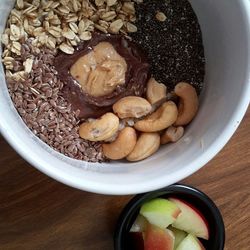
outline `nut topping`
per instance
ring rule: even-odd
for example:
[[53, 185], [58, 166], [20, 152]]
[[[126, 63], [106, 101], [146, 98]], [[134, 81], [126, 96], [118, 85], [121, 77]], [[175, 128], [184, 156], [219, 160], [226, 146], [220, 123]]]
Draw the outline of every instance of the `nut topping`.
[[129, 96], [121, 99], [113, 105], [113, 109], [116, 114], [122, 119], [127, 118], [139, 118], [145, 116], [151, 112], [152, 108], [149, 102], [145, 99], [140, 97], [134, 96]]

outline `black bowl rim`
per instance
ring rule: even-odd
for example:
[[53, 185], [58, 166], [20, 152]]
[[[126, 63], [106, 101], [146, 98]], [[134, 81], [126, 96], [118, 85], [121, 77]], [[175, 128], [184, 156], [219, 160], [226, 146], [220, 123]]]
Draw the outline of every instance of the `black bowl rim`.
[[225, 242], [225, 228], [222, 216], [218, 208], [212, 200], [203, 192], [191, 186], [177, 183], [161, 189], [150, 192], [139, 194], [133, 197], [127, 204], [122, 211], [119, 217], [114, 234], [114, 250], [121, 250], [120, 244], [122, 237], [123, 231], [125, 228], [127, 220], [131, 213], [139, 207], [145, 200], [149, 200], [163, 195], [168, 191], [176, 191], [182, 193], [193, 195], [197, 197], [203, 201], [212, 212], [217, 222], [220, 241], [219, 249], [209, 249], [212, 250], [223, 250]]

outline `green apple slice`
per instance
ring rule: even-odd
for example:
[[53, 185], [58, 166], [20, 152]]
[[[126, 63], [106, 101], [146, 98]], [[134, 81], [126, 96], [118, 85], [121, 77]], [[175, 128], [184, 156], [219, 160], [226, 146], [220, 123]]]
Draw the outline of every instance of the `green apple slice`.
[[164, 229], [168, 227], [169, 225], [173, 223], [181, 212], [181, 211], [178, 206], [174, 203], [166, 199], [161, 198], [158, 198], [151, 200], [143, 204], [140, 210], [140, 214], [144, 216], [150, 223], [154, 225]]
[[204, 246], [202, 244], [198, 239], [197, 237], [190, 234], [179, 244], [179, 245], [176, 250], [205, 250]]
[[172, 231], [175, 237], [174, 248], [174, 250], [176, 250], [176, 249], [180, 243], [181, 242], [182, 242], [187, 235], [187, 233], [183, 231], [178, 229], [171, 226], [168, 229]]

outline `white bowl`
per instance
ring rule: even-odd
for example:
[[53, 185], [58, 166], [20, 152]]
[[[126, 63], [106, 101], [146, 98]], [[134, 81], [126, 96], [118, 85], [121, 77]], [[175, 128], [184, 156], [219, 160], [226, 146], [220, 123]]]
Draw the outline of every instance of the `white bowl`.
[[[248, 106], [250, 97], [250, 0], [229, 1], [221, 0], [191, 0], [192, 5], [198, 17], [202, 29], [206, 59], [206, 72], [205, 87], [200, 99], [201, 104], [198, 115], [186, 131], [184, 138], [175, 144], [163, 147], [155, 155], [141, 162], [133, 163], [118, 162], [98, 164], [88, 163], [70, 159], [56, 152], [35, 137], [26, 127], [14, 107], [7, 90], [2, 66], [0, 66], [0, 130], [2, 134], [18, 153], [36, 168], [55, 179], [73, 187], [88, 191], [105, 194], [114, 194], [118, 195], [139, 193], [154, 190], [174, 183], [190, 175], [199, 169], [218, 153], [230, 138], [238, 126]], [[10, 0], [1, 0], [0, 13], [2, 30], [10, 9]]]

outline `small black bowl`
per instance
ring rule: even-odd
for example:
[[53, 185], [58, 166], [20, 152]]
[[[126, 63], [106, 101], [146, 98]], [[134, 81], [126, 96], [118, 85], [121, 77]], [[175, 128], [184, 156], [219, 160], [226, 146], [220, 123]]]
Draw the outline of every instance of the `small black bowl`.
[[179, 184], [175, 184], [165, 188], [155, 191], [143, 194], [136, 195], [126, 206], [119, 217], [114, 236], [114, 250], [133, 250], [130, 244], [129, 235], [129, 231], [139, 212], [140, 208], [142, 204], [154, 198], [158, 197], [162, 197], [166, 198], [170, 196], [179, 198], [191, 204], [199, 210], [204, 216], [207, 219], [210, 235], [209, 241], [201, 240], [206, 250], [224, 250], [225, 234], [225, 229], [222, 217], [219, 210], [211, 199], [207, 195], [200, 191], [192, 187], [184, 185]]

